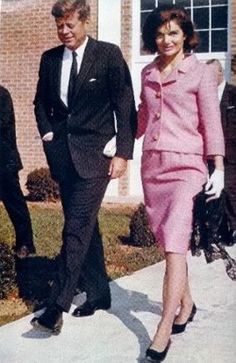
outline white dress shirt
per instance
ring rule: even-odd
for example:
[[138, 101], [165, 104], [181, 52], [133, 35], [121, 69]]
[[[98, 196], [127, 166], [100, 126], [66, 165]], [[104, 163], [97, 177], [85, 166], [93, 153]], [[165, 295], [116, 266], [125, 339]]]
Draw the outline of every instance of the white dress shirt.
[[221, 81], [221, 83], [218, 87], [218, 93], [219, 101], [221, 101], [225, 87], [226, 83], [225, 79], [222, 83]]
[[[60, 85], [60, 97], [66, 106], [68, 106], [68, 102], [67, 99], [69, 80], [73, 57], [72, 56], [72, 51], [65, 47], [63, 55], [62, 64], [61, 80]], [[79, 73], [81, 66], [85, 49], [88, 41], [88, 37], [87, 36], [83, 44], [78, 48], [74, 51], [77, 53], [76, 61], [77, 59], [77, 73]], [[42, 138], [43, 141], [51, 141], [53, 138], [53, 132], [47, 132]]]
[[[65, 105], [67, 106], [68, 104], [67, 98], [69, 81], [71, 67], [72, 65], [72, 51], [65, 47], [63, 55], [62, 64], [61, 79], [60, 92], [60, 96]], [[88, 41], [88, 37], [86, 37], [86, 38], [82, 45], [75, 50], [77, 54], [76, 60], [77, 62], [77, 73], [79, 73], [85, 49]]]

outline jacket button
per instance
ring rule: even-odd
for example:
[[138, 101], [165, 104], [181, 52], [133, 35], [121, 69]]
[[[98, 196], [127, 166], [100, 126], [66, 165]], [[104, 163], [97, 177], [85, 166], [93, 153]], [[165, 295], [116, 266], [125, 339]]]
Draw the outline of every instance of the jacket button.
[[71, 114], [68, 114], [67, 118], [70, 119], [71, 118]]
[[71, 133], [68, 133], [67, 137], [68, 136], [69, 139], [71, 137]]
[[160, 113], [156, 113], [156, 117], [158, 120], [161, 116], [161, 114]]
[[156, 141], [159, 139], [159, 135], [157, 134], [153, 136], [153, 140]]
[[161, 96], [161, 92], [159, 90], [156, 94], [156, 98], [160, 98]]

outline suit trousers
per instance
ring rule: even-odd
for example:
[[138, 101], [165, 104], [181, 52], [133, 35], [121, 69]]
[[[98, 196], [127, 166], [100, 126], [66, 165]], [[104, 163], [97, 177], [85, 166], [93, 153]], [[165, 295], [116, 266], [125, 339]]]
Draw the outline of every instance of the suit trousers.
[[6, 209], [10, 219], [13, 225], [15, 230], [16, 240], [16, 249], [19, 249], [22, 245], [26, 245], [29, 249], [31, 253], [35, 251], [33, 243], [33, 235], [31, 221], [30, 216], [25, 199], [20, 186], [18, 172], [9, 172], [0, 175], [0, 197]]
[[70, 308], [78, 284], [86, 291], [88, 300], [92, 301], [110, 293], [108, 278], [106, 273], [102, 240], [99, 232], [98, 217], [99, 209], [109, 181], [109, 177], [83, 179], [74, 172], [71, 176], [61, 183], [59, 183], [64, 214], [64, 226], [62, 236], [63, 241], [61, 251], [58, 260], [58, 271], [53, 282], [52, 291], [49, 304], [56, 304], [64, 311], [68, 312]]

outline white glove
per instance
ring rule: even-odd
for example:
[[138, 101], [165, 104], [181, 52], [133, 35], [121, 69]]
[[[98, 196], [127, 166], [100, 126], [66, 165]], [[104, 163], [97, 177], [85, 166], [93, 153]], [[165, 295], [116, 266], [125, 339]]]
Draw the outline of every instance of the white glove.
[[215, 169], [214, 171], [208, 180], [208, 181], [205, 187], [205, 192], [206, 194], [212, 196], [207, 200], [209, 201], [210, 200], [219, 198], [222, 191], [224, 187], [224, 172], [223, 170]]
[[108, 157], [114, 157], [116, 153], [116, 136], [113, 137], [108, 141], [103, 150], [103, 154]]
[[54, 135], [53, 132], [49, 132], [45, 134], [42, 138], [43, 141], [52, 141]]

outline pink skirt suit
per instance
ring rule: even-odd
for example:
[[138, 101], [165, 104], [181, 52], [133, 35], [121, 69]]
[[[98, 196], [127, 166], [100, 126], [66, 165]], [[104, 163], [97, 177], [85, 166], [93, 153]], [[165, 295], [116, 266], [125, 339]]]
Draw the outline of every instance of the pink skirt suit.
[[139, 105], [137, 139], [144, 134], [143, 150], [141, 172], [146, 208], [151, 228], [159, 244], [163, 246], [166, 252], [172, 252], [186, 254], [189, 246], [189, 241], [192, 229], [192, 221], [193, 199], [202, 188], [207, 179], [207, 172], [206, 159], [211, 155], [224, 155], [224, 138], [221, 124], [216, 75], [214, 67], [199, 62], [195, 55], [188, 55], [169, 76], [162, 82], [155, 60], [142, 70], [142, 78], [141, 105]]

